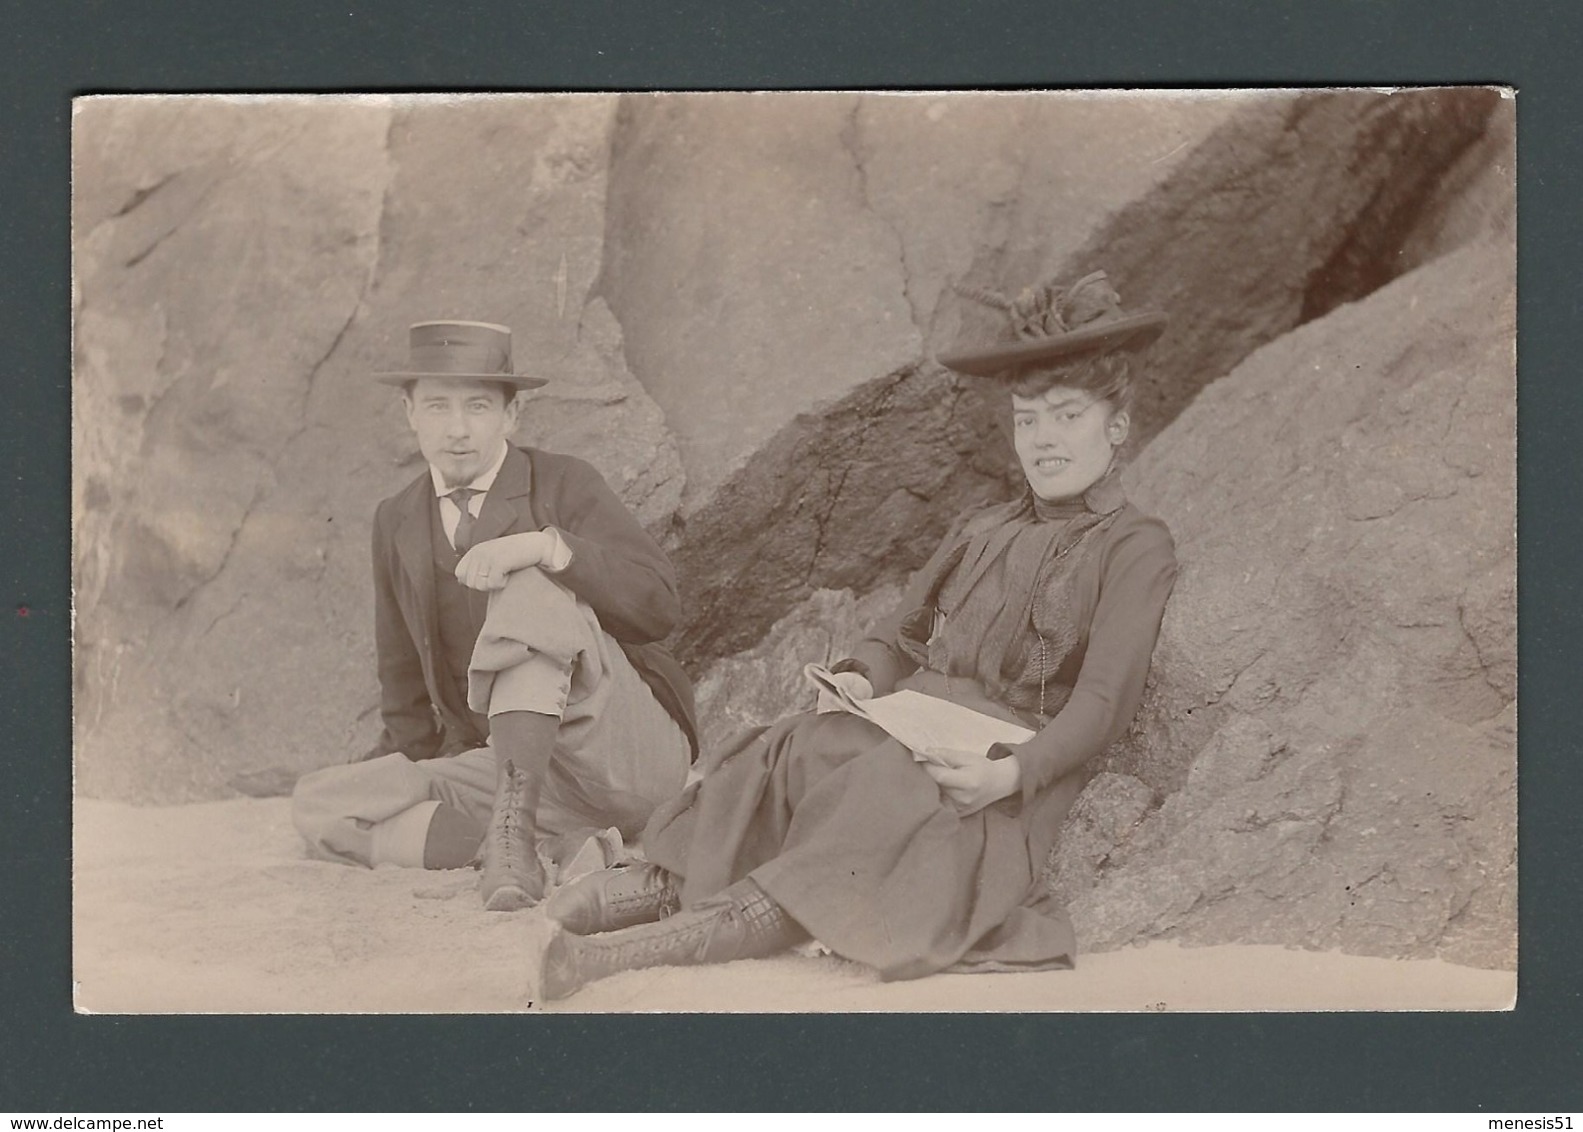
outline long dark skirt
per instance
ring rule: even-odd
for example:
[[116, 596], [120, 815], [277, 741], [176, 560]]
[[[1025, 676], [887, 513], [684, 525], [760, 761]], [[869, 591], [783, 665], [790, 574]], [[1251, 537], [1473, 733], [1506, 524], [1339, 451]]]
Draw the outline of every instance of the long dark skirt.
[[814, 937], [843, 957], [872, 965], [887, 979], [913, 978], [943, 970], [1030, 970], [1072, 966], [1075, 943], [1069, 920], [1045, 899], [1039, 869], [1029, 858], [1028, 837], [1016, 796], [963, 818], [909, 752], [874, 725], [853, 715], [837, 713], [791, 717], [745, 741], [699, 782], [654, 814], [643, 837], [648, 858], [684, 879], [681, 902], [687, 907], [749, 876]]

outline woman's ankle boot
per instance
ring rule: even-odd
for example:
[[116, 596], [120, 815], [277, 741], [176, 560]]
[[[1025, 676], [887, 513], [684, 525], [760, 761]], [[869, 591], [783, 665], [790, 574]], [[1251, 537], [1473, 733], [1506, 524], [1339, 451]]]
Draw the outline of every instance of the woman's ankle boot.
[[751, 880], [743, 880], [696, 907], [654, 923], [590, 936], [577, 936], [557, 929], [541, 956], [536, 989], [541, 1000], [548, 1001], [566, 997], [590, 982], [622, 971], [669, 965], [693, 965], [767, 956], [786, 949], [806, 938], [806, 932]]
[[637, 863], [598, 871], [581, 878], [556, 891], [545, 904], [545, 914], [575, 936], [616, 931], [642, 924], [655, 922], [680, 910], [680, 897], [675, 878], [660, 866], [649, 863]]

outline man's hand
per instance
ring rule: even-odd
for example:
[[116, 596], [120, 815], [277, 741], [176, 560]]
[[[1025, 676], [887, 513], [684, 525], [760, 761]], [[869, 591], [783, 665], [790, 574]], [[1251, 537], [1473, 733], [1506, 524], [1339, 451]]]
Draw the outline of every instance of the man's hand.
[[[833, 675], [833, 681], [846, 691], [853, 699], [864, 700], [872, 698], [874, 693], [871, 682], [858, 672], [841, 672]], [[820, 687], [816, 704], [816, 713], [827, 713], [841, 710], [840, 700], [832, 693]]]
[[545, 562], [553, 551], [553, 541], [550, 535], [540, 530], [503, 536], [477, 544], [462, 557], [455, 571], [458, 581], [471, 588], [484, 591], [495, 591], [504, 588], [511, 573]]
[[956, 766], [944, 766], [929, 762], [921, 763], [922, 767], [939, 785], [943, 792], [955, 805], [962, 816], [970, 815], [1018, 791], [1021, 785], [1020, 764], [1015, 756], [997, 760], [979, 759]]

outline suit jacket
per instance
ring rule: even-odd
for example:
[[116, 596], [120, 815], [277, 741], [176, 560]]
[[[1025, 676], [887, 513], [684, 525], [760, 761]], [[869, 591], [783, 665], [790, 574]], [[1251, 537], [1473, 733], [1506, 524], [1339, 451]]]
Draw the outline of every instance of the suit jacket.
[[[473, 542], [555, 526], [573, 553], [569, 566], [555, 577], [594, 609], [604, 630], [617, 640], [639, 674], [697, 748], [696, 714], [690, 682], [663, 642], [681, 617], [674, 570], [665, 554], [591, 465], [575, 457], [511, 446], [473, 527]], [[473, 745], [476, 730], [465, 702], [444, 676], [440, 647], [430, 508], [435, 506], [431, 474], [426, 468], [416, 480], [377, 508], [373, 530], [376, 647], [384, 731], [370, 757], [398, 751], [415, 760], [452, 754]]]

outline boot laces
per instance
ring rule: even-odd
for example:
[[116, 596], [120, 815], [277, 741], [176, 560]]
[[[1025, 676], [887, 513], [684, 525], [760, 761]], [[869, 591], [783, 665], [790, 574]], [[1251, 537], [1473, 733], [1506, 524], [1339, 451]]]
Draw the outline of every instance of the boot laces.
[[495, 839], [508, 862], [514, 854], [521, 836], [521, 817], [523, 778], [515, 767], [514, 762], [509, 761], [505, 764], [502, 796], [496, 808]]

